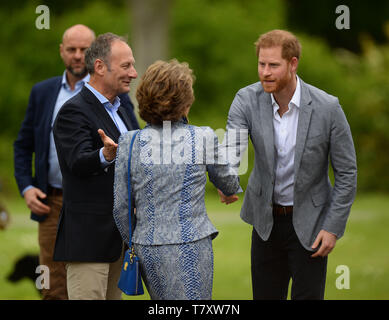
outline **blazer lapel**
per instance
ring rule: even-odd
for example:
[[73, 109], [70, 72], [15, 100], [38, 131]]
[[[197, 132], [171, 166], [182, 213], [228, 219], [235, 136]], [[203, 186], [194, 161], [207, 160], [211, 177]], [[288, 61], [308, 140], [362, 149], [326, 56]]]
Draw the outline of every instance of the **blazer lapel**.
[[57, 99], [62, 83], [62, 77], [58, 76], [54, 83], [53, 82], [52, 86], [47, 89], [46, 88], [47, 96], [46, 94], [47, 99], [45, 101], [45, 112], [42, 112], [42, 116], [46, 119], [43, 121], [46, 125], [46, 130], [48, 134], [51, 130], [51, 124], [53, 120], [53, 114]]
[[312, 106], [311, 104], [312, 100], [307, 87], [304, 82], [300, 78], [301, 88], [301, 95], [300, 112], [298, 122], [296, 141], [295, 151], [294, 166], [294, 173], [295, 171], [294, 179], [296, 183], [297, 172], [300, 166], [302, 156], [306, 140], [312, 113]]
[[60, 89], [61, 89], [62, 77], [58, 76], [48, 88], [46, 89], [45, 94], [47, 98], [44, 103], [44, 112], [41, 113], [44, 118], [42, 122], [44, 125], [42, 134], [43, 145], [47, 146], [47, 150], [49, 150], [50, 138], [50, 133], [52, 129], [53, 114], [57, 99]]
[[108, 135], [113, 141], [117, 142], [120, 135], [120, 133], [112, 119], [109, 115], [105, 109], [105, 108], [95, 96], [88, 88], [84, 87], [80, 92], [86, 101], [91, 105], [92, 105], [92, 110], [97, 114], [99, 119], [103, 122], [103, 129], [106, 135]]
[[273, 115], [273, 111], [270, 94], [264, 93], [259, 95], [259, 103], [260, 123], [260, 127], [262, 131], [263, 141], [264, 142], [266, 159], [267, 159], [270, 172], [273, 174], [274, 170], [275, 153], [274, 146], [274, 136]]

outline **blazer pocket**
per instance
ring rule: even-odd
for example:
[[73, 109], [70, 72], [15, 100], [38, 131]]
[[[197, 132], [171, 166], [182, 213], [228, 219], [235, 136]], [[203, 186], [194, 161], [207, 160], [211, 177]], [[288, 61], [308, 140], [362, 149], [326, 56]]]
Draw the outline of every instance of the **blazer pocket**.
[[259, 186], [256, 188], [252, 186], [249, 183], [248, 187], [248, 191], [249, 190], [255, 194], [255, 195], [260, 196], [262, 195], [262, 188], [263, 187]]
[[317, 207], [325, 205], [328, 199], [328, 195], [327, 192], [319, 192], [315, 194], [313, 194], [311, 195], [312, 201], [315, 207]]

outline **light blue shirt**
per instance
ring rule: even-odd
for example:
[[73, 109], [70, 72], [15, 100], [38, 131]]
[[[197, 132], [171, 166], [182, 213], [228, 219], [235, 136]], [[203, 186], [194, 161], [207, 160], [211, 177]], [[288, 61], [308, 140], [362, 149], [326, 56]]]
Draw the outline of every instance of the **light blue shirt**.
[[[128, 131], [127, 127], [126, 126], [122, 120], [117, 112], [119, 107], [120, 107], [120, 99], [119, 97], [115, 97], [114, 103], [112, 105], [110, 102], [106, 97], [99, 92], [88, 83], [85, 83], [85, 87], [89, 89], [96, 97], [104, 107], [107, 112], [115, 124], [117, 128], [120, 132], [122, 134]], [[104, 148], [101, 148], [99, 153], [102, 166], [105, 167], [114, 162], [114, 160], [110, 162], [106, 161], [103, 155], [102, 150]]]
[[[89, 81], [90, 75], [88, 74], [82, 79], [77, 82], [73, 91], [67, 81], [66, 74], [66, 70], [65, 70], [62, 77], [62, 81], [60, 91], [59, 91], [53, 113], [51, 124], [51, 128], [49, 140], [48, 171], [48, 184], [53, 187], [62, 189], [62, 176], [59, 165], [57, 153], [55, 145], [53, 133], [52, 129], [53, 129], [54, 122], [59, 111], [64, 104], [66, 102], [71, 98], [80, 92], [83, 87], [85, 83]], [[34, 186], [30, 185], [25, 188], [22, 193], [23, 194]]]

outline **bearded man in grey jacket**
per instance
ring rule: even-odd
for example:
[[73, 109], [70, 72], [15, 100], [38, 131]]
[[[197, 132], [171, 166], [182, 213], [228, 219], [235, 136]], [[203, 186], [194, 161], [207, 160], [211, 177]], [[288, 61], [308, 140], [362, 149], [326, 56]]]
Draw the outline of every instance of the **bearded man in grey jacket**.
[[[262, 35], [256, 43], [256, 51], [258, 59], [258, 72], [260, 81], [239, 90], [233, 101], [228, 115], [227, 132], [247, 130], [255, 151], [254, 167], [250, 176], [241, 211], [241, 218], [253, 226], [251, 256], [251, 263], [253, 294], [253, 299], [286, 299], [290, 279], [292, 279], [291, 299], [323, 299], [324, 295], [328, 254], [333, 250], [337, 241], [343, 234], [356, 191], [357, 177], [356, 156], [350, 128], [337, 98], [306, 83], [296, 75], [301, 51], [301, 46], [297, 38], [289, 32], [281, 30], [274, 30]], [[328, 176], [330, 161], [332, 166], [335, 180], [333, 187]], [[233, 196], [227, 197], [219, 192], [224, 203], [234, 202]], [[242, 136], [234, 141], [236, 151], [236, 143], [248, 144]]]

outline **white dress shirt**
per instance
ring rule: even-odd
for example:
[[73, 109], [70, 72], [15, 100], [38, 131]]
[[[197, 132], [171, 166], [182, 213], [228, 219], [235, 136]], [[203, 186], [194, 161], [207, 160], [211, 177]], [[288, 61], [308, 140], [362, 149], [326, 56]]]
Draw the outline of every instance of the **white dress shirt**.
[[274, 203], [285, 206], [293, 206], [294, 186], [294, 163], [296, 139], [300, 104], [301, 93], [300, 80], [296, 75], [297, 81], [296, 88], [292, 98], [288, 105], [289, 110], [280, 117], [278, 112], [279, 106], [274, 98], [272, 93], [271, 95], [274, 117], [273, 116], [275, 149], [275, 184], [273, 198]]

